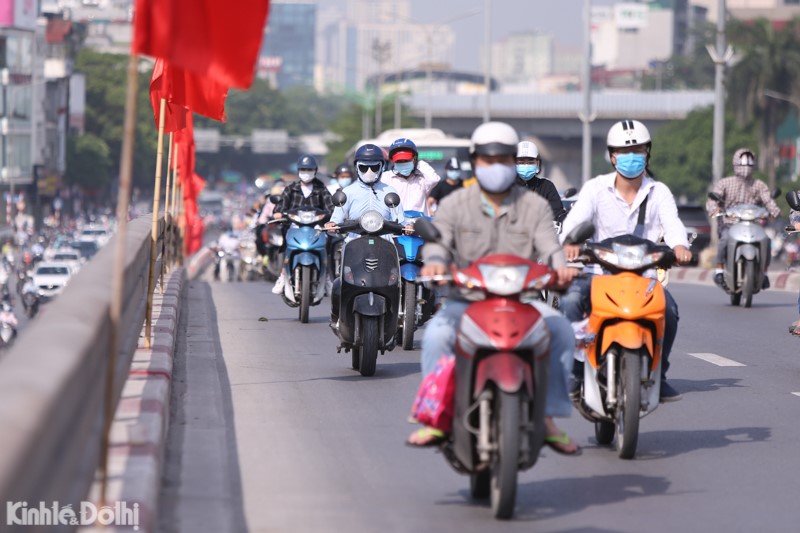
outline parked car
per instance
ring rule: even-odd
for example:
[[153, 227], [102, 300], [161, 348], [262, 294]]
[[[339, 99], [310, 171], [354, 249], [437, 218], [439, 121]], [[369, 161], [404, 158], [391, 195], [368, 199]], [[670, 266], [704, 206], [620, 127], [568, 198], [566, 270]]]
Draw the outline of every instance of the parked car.
[[696, 266], [699, 262], [699, 253], [709, 245], [711, 240], [711, 225], [707, 216], [704, 206], [695, 204], [681, 204], [677, 205], [679, 217], [685, 226], [691, 245], [691, 249], [693, 256], [691, 266]]
[[42, 262], [36, 268], [33, 275], [33, 283], [37, 287], [40, 298], [51, 298], [59, 294], [67, 283], [72, 273], [70, 266], [64, 262]]

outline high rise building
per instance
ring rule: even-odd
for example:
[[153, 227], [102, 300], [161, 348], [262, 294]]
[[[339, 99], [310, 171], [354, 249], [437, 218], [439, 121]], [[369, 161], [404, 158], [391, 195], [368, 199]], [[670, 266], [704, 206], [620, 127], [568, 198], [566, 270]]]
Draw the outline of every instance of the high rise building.
[[257, 76], [270, 79], [280, 89], [293, 86], [313, 86], [314, 81], [317, 2], [305, 0], [281, 0], [271, 2], [267, 25], [257, 68]]
[[535, 32], [527, 32], [509, 35], [506, 39], [492, 44], [492, 72], [502, 84], [524, 84], [533, 82], [542, 77], [552, 73], [554, 60], [554, 37], [550, 34]]
[[675, 11], [656, 5], [628, 2], [605, 6], [592, 6], [592, 30], [591, 34], [592, 54], [592, 65], [602, 66], [609, 70], [646, 70], [653, 61], [663, 61], [672, 57], [674, 46], [674, 23]]
[[[726, 0], [726, 8], [729, 13], [736, 18], [749, 20], [762, 17], [771, 20], [778, 20], [782, 21], [789, 20], [800, 15], [800, 0]], [[705, 7], [708, 13], [707, 17], [710, 22], [716, 23], [717, 15], [718, 0], [690, 0], [693, 4]]]

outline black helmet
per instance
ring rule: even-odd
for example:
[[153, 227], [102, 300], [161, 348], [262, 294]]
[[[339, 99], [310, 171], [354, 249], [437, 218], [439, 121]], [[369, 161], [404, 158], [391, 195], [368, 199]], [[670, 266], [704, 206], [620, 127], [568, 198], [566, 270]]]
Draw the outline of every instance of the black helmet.
[[785, 197], [788, 203], [792, 209], [796, 210], [800, 210], [800, 191], [794, 190], [787, 192]]
[[310, 169], [317, 170], [318, 168], [317, 161], [313, 156], [309, 155], [303, 155], [298, 159], [297, 166], [298, 170], [303, 169]]
[[354, 175], [354, 172], [351, 166], [346, 163], [343, 163], [336, 167], [334, 174], [335, 178], [342, 174], [349, 173], [350, 175]]
[[379, 162], [385, 164], [384, 152], [381, 148], [373, 144], [365, 144], [358, 149], [355, 154], [354, 159], [356, 163], [361, 161], [368, 162]]
[[445, 166], [445, 170], [460, 170], [460, 164], [458, 158], [454, 157], [451, 157]]

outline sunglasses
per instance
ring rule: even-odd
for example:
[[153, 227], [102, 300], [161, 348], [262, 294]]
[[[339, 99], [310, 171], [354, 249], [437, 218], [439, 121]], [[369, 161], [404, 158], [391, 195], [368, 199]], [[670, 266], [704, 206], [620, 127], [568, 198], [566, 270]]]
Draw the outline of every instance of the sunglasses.
[[381, 169], [382, 165], [381, 163], [357, 163], [358, 170], [362, 172], [366, 172], [367, 170], [371, 170], [377, 173]]

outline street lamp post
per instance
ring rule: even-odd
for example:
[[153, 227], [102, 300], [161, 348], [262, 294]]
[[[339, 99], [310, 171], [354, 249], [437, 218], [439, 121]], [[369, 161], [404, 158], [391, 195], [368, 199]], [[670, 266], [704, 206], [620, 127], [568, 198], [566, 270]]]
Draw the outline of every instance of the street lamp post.
[[591, 125], [596, 115], [592, 113], [591, 86], [592, 82], [591, 75], [591, 0], [584, 0], [584, 27], [585, 31], [584, 42], [583, 75], [582, 89], [583, 99], [583, 109], [579, 116], [582, 123], [582, 183], [585, 183], [591, 179], [591, 162], [592, 148]]
[[491, 0], [485, 0], [484, 15], [484, 35], [485, 57], [485, 71], [484, 75], [485, 95], [483, 118], [484, 123], [490, 121], [491, 95], [491, 70], [492, 66], [491, 35]]

